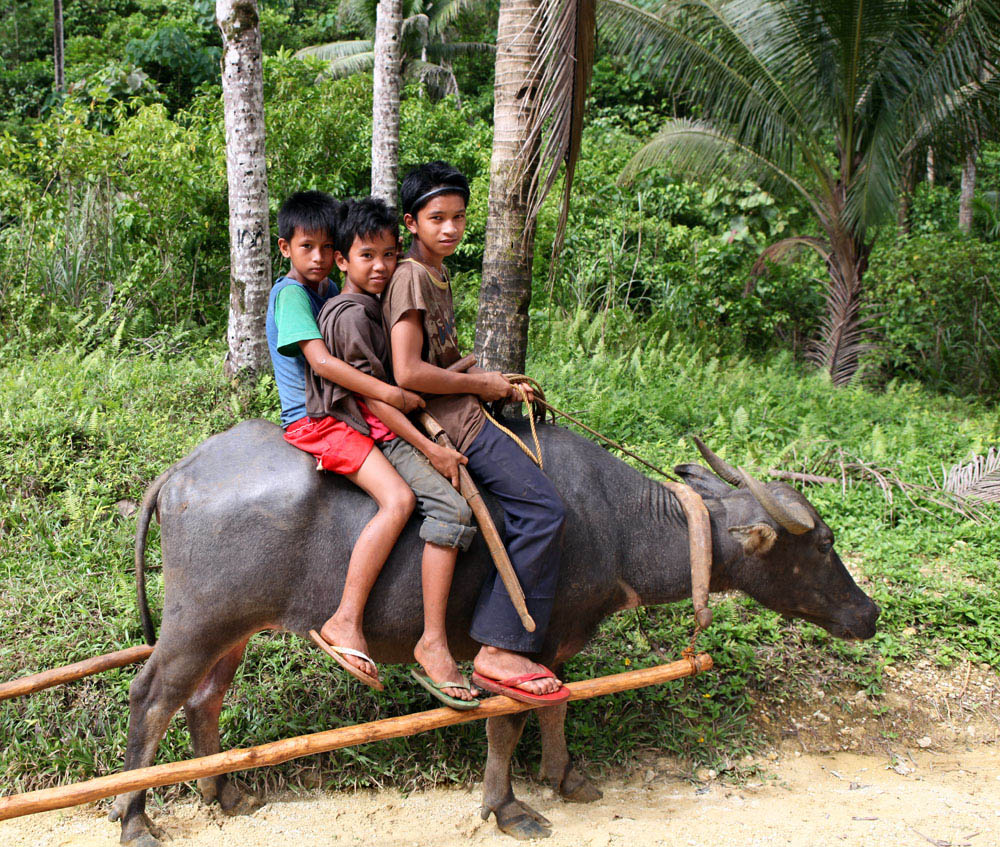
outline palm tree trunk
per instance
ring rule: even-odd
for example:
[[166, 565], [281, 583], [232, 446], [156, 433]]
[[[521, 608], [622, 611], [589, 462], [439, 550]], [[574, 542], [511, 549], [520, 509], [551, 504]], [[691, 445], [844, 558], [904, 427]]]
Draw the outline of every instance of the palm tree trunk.
[[262, 80], [262, 53], [256, 0], [216, 0], [216, 19], [223, 37], [222, 74], [229, 206], [230, 254], [230, 301], [226, 371], [230, 377], [245, 371], [256, 372], [267, 366], [268, 358], [265, 330], [266, 310], [271, 281], [268, 203]]
[[523, 372], [527, 345], [528, 313], [531, 289], [534, 224], [526, 227], [530, 182], [538, 152], [537, 145], [526, 150], [533, 102], [538, 93], [536, 80], [539, 37], [537, 16], [538, 0], [501, 0], [498, 25], [495, 80], [494, 132], [482, 279], [476, 335], [476, 355], [482, 368], [507, 372]]
[[967, 153], [962, 167], [959, 214], [958, 219], [959, 230], [968, 235], [971, 231], [973, 220], [973, 201], [976, 179], [976, 162], [978, 154], [978, 147], [972, 147]]
[[64, 20], [62, 0], [54, 0], [54, 34], [53, 45], [54, 51], [53, 55], [54, 63], [54, 87], [57, 92], [63, 92], [65, 87], [64, 68]]
[[913, 193], [917, 176], [917, 160], [915, 155], [911, 153], [902, 161], [902, 177], [899, 200], [897, 210], [897, 225], [903, 233], [909, 234], [911, 230], [910, 212]]
[[933, 146], [928, 146], [926, 158], [926, 178], [927, 182], [932, 189], [935, 185], [936, 172], [935, 169], [935, 156]]
[[379, 0], [376, 13], [376, 26], [374, 42], [374, 66], [371, 192], [391, 205], [396, 205], [398, 165], [402, 14], [402, 0]]

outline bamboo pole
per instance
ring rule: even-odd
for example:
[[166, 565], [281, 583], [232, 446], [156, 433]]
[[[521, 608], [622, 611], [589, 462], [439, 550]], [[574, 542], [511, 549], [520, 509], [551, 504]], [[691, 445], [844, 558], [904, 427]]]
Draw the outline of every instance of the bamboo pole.
[[145, 660], [152, 653], [153, 648], [147, 645], [141, 645], [83, 660], [73, 664], [55, 668], [29, 676], [0, 683], [0, 701], [35, 692], [109, 670], [125, 666]]
[[[371, 742], [412, 735], [447, 726], [479, 719], [528, 711], [539, 707], [500, 696], [481, 701], [480, 707], [471, 711], [459, 711], [443, 708], [305, 735], [242, 749], [236, 749], [190, 760], [147, 767], [104, 776], [66, 786], [39, 790], [0, 798], [0, 821], [30, 814], [74, 806], [124, 793], [286, 762], [292, 759]], [[703, 653], [690, 660], [682, 659], [672, 663], [589, 680], [567, 683], [572, 700], [579, 700], [654, 685], [709, 670], [713, 665], [711, 657]]]

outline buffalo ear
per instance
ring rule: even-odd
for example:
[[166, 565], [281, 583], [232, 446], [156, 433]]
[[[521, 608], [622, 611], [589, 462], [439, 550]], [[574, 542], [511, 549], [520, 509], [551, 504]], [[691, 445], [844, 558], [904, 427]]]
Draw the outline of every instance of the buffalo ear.
[[767, 554], [772, 548], [777, 538], [777, 531], [768, 524], [759, 523], [753, 525], [728, 527], [728, 531], [740, 542], [746, 555], [762, 556]]

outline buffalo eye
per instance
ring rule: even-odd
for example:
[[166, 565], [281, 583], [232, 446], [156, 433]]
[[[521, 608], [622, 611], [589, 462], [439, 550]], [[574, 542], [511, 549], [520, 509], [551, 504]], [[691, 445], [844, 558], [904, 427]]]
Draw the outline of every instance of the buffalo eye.
[[823, 554], [829, 553], [833, 547], [833, 541], [827, 541], [820, 544], [819, 543], [818, 550]]

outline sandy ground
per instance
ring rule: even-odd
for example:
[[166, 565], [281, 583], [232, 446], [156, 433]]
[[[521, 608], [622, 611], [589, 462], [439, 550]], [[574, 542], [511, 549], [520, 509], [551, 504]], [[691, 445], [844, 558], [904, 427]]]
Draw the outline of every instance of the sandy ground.
[[[850, 845], [892, 845], [896, 847], [1000, 847], [1000, 748], [989, 744], [944, 752], [917, 749], [888, 759], [883, 755], [784, 753], [775, 761], [762, 761], [759, 775], [740, 783], [712, 780], [699, 784], [679, 778], [668, 761], [630, 774], [612, 775], [599, 783], [605, 798], [587, 806], [565, 804], [533, 783], [515, 785], [516, 794], [546, 816], [554, 826], [546, 847], [651, 847], [655, 845], [722, 845], [726, 847]], [[278, 795], [249, 817], [227, 818], [214, 809], [190, 802], [174, 804], [153, 814], [155, 821], [169, 832], [172, 847], [326, 847], [330, 845], [391, 845], [395, 847], [444, 847], [448, 845], [510, 845], [516, 843], [478, 816], [479, 790], [437, 789], [405, 796], [394, 790], [348, 794], [314, 792]], [[0, 823], [0, 844], [4, 847], [108, 847], [117, 843], [119, 826], [106, 820], [98, 805], [49, 813]]]

